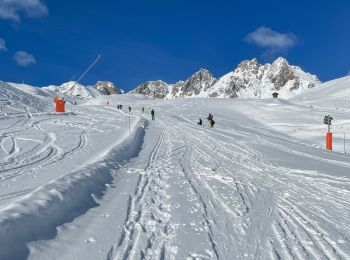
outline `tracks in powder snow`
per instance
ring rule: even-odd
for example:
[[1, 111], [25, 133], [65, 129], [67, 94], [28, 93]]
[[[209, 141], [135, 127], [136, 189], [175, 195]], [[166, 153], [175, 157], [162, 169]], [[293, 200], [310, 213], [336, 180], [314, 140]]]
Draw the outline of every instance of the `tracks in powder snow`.
[[[349, 204], [350, 183], [348, 179], [324, 174], [314, 171], [303, 170], [274, 165], [265, 160], [264, 155], [257, 150], [247, 145], [251, 139], [249, 134], [229, 131], [223, 132], [210, 129], [200, 129], [184, 124], [174, 124], [166, 128], [172, 140], [182, 140], [187, 148], [179, 162], [184, 176], [201, 204], [200, 209], [203, 219], [202, 224], [208, 241], [210, 241], [212, 254], [207, 255], [204, 249], [201, 254], [189, 254], [191, 258], [198, 256], [221, 259], [235, 258], [264, 259], [350, 259], [349, 219], [345, 216], [350, 215]], [[306, 154], [300, 145], [291, 145], [287, 152], [301, 160], [313, 160], [348, 168], [348, 163], [335, 160], [325, 159], [317, 155], [317, 151], [310, 155]], [[268, 146], [272, 149], [281, 149], [282, 144]], [[269, 140], [263, 140], [265, 145], [269, 145]], [[178, 240], [176, 231], [174, 241]], [[182, 251], [182, 256], [187, 255]], [[259, 141], [259, 138], [252, 138]]]
[[163, 259], [171, 253], [167, 249], [172, 237], [174, 236], [175, 226], [170, 224], [171, 215], [170, 210], [171, 206], [168, 201], [169, 196], [166, 191], [169, 186], [168, 180], [170, 172], [170, 166], [171, 146], [169, 143], [169, 135], [163, 131], [160, 136], [158, 141], [150, 155], [148, 164], [140, 175], [134, 193], [129, 195], [127, 215], [122, 233], [117, 244], [112, 247], [108, 255], [107, 259], [132, 259], [137, 256], [143, 259]]
[[[136, 122], [131, 136], [126, 135], [125, 139], [97, 160], [83, 167], [71, 172], [69, 172], [49, 183], [42, 186], [21, 200], [14, 203], [0, 212], [0, 228], [2, 231], [0, 238], [0, 259], [24, 259], [29, 255], [28, 243], [37, 240], [48, 240], [54, 238], [57, 234], [57, 227], [71, 221], [88, 210], [98, 205], [95, 199], [101, 197], [112, 180], [112, 173], [118, 169], [123, 162], [137, 155], [140, 150], [144, 135], [144, 127], [142, 122]], [[18, 196], [18, 193], [12, 193], [7, 197]], [[16, 250], [12, 247], [16, 243]]]
[[[262, 146], [268, 147], [269, 152], [277, 154], [283, 151], [289, 154], [291, 160], [296, 159], [295, 165], [316, 162], [346, 168], [350, 167], [347, 162], [321, 155], [309, 148], [297, 143], [291, 143], [280, 138], [278, 143], [272, 143], [268, 136], [264, 135], [259, 136], [256, 131], [233, 131], [229, 129], [198, 128], [175, 116], [171, 125], [167, 121], [171, 116], [164, 117], [158, 116], [156, 124], [162, 127], [158, 139], [153, 138], [154, 145], [150, 152], [145, 152], [148, 157], [146, 165], [138, 174], [135, 188], [126, 198], [127, 210], [124, 222], [122, 231], [108, 247], [107, 259], [285, 259], [350, 259], [350, 198], [350, 181], [346, 178], [333, 176], [316, 170], [294, 169], [280, 163], [276, 164], [270, 162], [265, 150], [258, 150]], [[7, 151], [11, 151], [11, 139], [6, 139], [3, 145]], [[105, 166], [101, 166], [103, 171], [107, 171]], [[57, 194], [65, 194], [63, 189]], [[83, 136], [80, 144], [84, 145]], [[115, 164], [107, 166], [116, 168]], [[91, 190], [95, 187], [91, 182]]]

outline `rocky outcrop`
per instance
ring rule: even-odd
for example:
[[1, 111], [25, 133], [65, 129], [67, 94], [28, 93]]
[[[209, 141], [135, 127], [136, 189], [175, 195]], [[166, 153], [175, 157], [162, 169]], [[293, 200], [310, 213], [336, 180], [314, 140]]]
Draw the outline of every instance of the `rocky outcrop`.
[[102, 94], [105, 95], [118, 94], [122, 94], [122, 91], [117, 88], [112, 82], [106, 81], [98, 81], [95, 85], [94, 87]]
[[140, 85], [132, 91], [128, 93], [135, 94], [141, 94], [155, 98], [163, 99], [164, 98], [168, 95], [169, 91], [169, 86], [166, 82], [159, 80], [155, 81], [149, 81], [144, 83]]
[[205, 92], [215, 83], [217, 79], [213, 77], [213, 76], [208, 70], [204, 69], [200, 69], [199, 71], [194, 74], [184, 82], [185, 81], [181, 81], [175, 84], [174, 86], [170, 97], [174, 98], [175, 97], [187, 97], [198, 96], [200, 93]]
[[220, 78], [210, 89], [208, 97], [209, 96], [239, 98], [270, 98], [274, 92], [279, 92], [281, 98], [288, 98], [300, 93], [321, 83], [316, 76], [310, 74], [305, 72], [298, 66], [291, 66], [284, 58], [279, 57], [271, 64], [260, 64], [256, 59], [248, 60], [241, 62], [236, 69]]

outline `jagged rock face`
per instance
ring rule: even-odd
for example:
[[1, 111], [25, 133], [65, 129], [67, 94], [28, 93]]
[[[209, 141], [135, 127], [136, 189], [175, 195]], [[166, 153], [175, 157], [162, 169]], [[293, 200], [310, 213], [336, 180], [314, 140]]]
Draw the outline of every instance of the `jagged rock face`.
[[[275, 86], [276, 90], [278, 90], [281, 88], [289, 81], [296, 79], [296, 76], [288, 62], [282, 58], [278, 58], [278, 59], [274, 61], [270, 68], [268, 77]], [[298, 80], [294, 83], [296, 83], [295, 87], [296, 89], [299, 82]]]
[[266, 98], [271, 97], [273, 92], [280, 92], [280, 97], [287, 98], [300, 93], [306, 89], [321, 84], [317, 77], [303, 71], [300, 67], [292, 66], [283, 58], [280, 57], [271, 64], [259, 64], [256, 59], [248, 60], [241, 62], [236, 69], [220, 78], [217, 83], [212, 86], [209, 93], [209, 96], [241, 98]]
[[314, 87], [321, 83], [316, 76], [310, 74], [305, 72], [298, 66], [292, 66], [283, 58], [279, 57], [271, 64], [261, 64], [255, 59], [242, 61], [236, 69], [216, 80], [210, 72], [204, 69], [200, 70], [185, 81], [180, 81], [174, 84], [168, 84], [162, 81], [152, 81], [141, 85], [130, 93], [137, 93], [160, 98], [172, 98], [203, 97], [217, 97], [240, 98], [267, 98], [271, 97], [273, 92], [279, 92], [279, 97], [288, 98], [301, 93], [306, 89]]
[[256, 58], [255, 58], [251, 60], [242, 61], [238, 66], [236, 70], [237, 70], [237, 72], [241, 71], [242, 72], [249, 72], [253, 74], [258, 74], [259, 70], [259, 69], [261, 66], [260, 62], [259, 64]]
[[102, 94], [105, 95], [118, 94], [122, 94], [122, 90], [121, 92], [112, 82], [106, 81], [99, 81], [95, 84], [95, 88]]
[[172, 96], [175, 97], [187, 97], [196, 96], [200, 94], [201, 92], [206, 91], [217, 81], [209, 71], [204, 69], [200, 69], [198, 72], [193, 75], [188, 79], [185, 82], [181, 81], [177, 83], [173, 86]]
[[169, 92], [169, 88], [168, 84], [163, 81], [159, 80], [157, 81], [149, 81], [140, 85], [132, 91], [129, 93], [134, 94], [141, 94], [152, 97], [162, 99], [166, 97], [166, 96]]
[[176, 97], [176, 94], [180, 93], [181, 90], [185, 84], [185, 81], [179, 81], [175, 83], [172, 87], [171, 96]]

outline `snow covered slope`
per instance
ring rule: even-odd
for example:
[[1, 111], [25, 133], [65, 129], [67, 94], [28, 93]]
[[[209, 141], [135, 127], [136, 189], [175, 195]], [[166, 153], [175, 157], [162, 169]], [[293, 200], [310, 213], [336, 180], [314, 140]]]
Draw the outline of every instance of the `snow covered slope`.
[[168, 84], [162, 81], [149, 81], [139, 86], [130, 93], [142, 94], [159, 98], [165, 98], [169, 99], [183, 97], [183, 98], [194, 97], [219, 97], [242, 98], [270, 98], [273, 92], [278, 92], [280, 97], [285, 98], [290, 98], [294, 96], [318, 85], [320, 82], [317, 77], [305, 72], [299, 66], [291, 66], [284, 58], [280, 57], [271, 64], [261, 64], [255, 59], [245, 61], [241, 62], [235, 70], [217, 79], [207, 70], [203, 69], [200, 70], [185, 81], [180, 81], [174, 84]]
[[38, 87], [30, 86], [32, 85], [14, 83], [8, 82], [8, 84], [29, 94], [39, 97], [49, 98], [53, 98], [56, 94], [55, 92], [51, 90]]
[[[6, 84], [6, 91], [0, 93], [9, 102], [5, 109], [6, 117], [0, 117], [0, 259], [237, 259], [350, 259], [350, 157], [344, 154], [343, 132], [350, 133], [350, 112], [333, 106], [340, 96], [334, 95], [329, 106], [309, 105], [323, 97], [316, 89], [306, 94], [304, 101], [299, 97], [288, 101], [280, 99], [185, 99], [157, 100], [138, 95], [122, 95], [100, 96], [78, 106], [67, 105], [67, 114], [35, 109], [35, 103], [43, 101]], [[332, 128], [334, 139], [334, 152], [324, 150], [325, 128], [322, 116], [330, 111], [335, 119]], [[326, 84], [335, 92], [343, 92], [348, 78]], [[205, 119], [202, 127], [196, 124], [199, 117], [204, 119], [210, 111], [214, 116], [215, 126], [210, 129]], [[116, 108], [117, 104], [133, 107], [131, 113]], [[155, 108], [155, 122], [150, 119], [150, 110]], [[350, 150], [350, 143], [346, 142], [345, 149]], [[16, 95], [23, 97], [19, 103]]]
[[306, 104], [314, 105], [318, 105], [323, 107], [344, 108], [350, 109], [350, 76], [345, 77], [326, 82], [318, 86], [317, 88], [311, 89], [293, 98], [293, 101], [301, 101]]
[[5, 115], [25, 113], [30, 117], [30, 112], [45, 111], [49, 106], [49, 102], [46, 102], [32, 95], [33, 94], [29, 91], [29, 87], [23, 86], [26, 91], [23, 91], [7, 83], [0, 81], [0, 105], [2, 105], [2, 114]]

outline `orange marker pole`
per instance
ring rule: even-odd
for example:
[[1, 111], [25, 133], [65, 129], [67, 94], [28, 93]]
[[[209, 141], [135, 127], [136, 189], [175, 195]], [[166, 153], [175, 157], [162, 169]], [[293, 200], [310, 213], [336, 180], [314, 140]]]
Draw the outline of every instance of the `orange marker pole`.
[[332, 134], [331, 132], [327, 132], [326, 137], [326, 149], [328, 150], [332, 150]]

